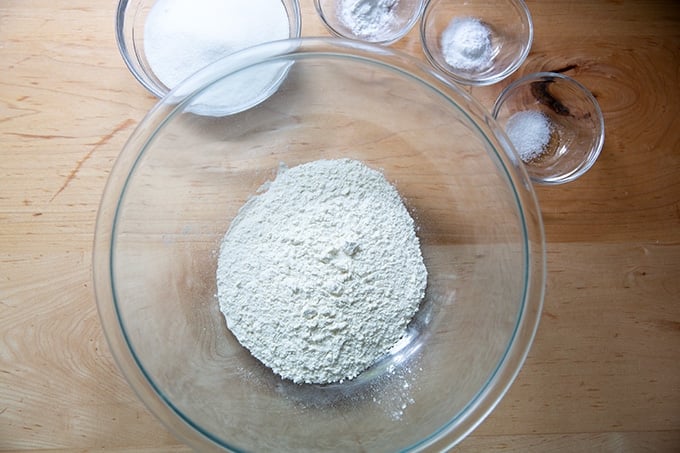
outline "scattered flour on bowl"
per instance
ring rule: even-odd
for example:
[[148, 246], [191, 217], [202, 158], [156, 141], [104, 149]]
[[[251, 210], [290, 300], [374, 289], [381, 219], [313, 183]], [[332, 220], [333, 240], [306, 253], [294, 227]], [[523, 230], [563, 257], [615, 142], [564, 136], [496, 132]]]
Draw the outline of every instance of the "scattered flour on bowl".
[[[392, 420], [401, 420], [411, 405], [415, 404], [415, 394], [423, 390], [418, 383], [419, 375], [423, 372], [422, 368], [412, 363], [401, 363], [397, 365], [391, 365], [380, 374], [364, 382], [347, 381], [341, 384], [301, 386], [288, 381], [281, 380], [275, 384], [274, 388], [277, 394], [294, 403], [297, 408], [303, 410], [324, 410], [338, 408], [348, 404], [354, 407], [366, 404], [376, 407], [388, 418]], [[250, 384], [260, 388], [264, 392], [271, 388], [267, 383], [260, 380], [251, 370], [243, 372], [243, 376]]]
[[217, 272], [217, 296], [228, 327], [242, 345], [277, 374], [296, 383], [328, 384], [354, 378], [391, 350], [405, 334], [407, 326], [418, 309], [425, 292], [427, 275], [413, 221], [396, 190], [381, 173], [355, 160], [316, 160], [288, 169], [282, 168], [276, 178], [264, 187], [265, 191], [249, 199], [235, 217], [223, 239], [219, 252]]

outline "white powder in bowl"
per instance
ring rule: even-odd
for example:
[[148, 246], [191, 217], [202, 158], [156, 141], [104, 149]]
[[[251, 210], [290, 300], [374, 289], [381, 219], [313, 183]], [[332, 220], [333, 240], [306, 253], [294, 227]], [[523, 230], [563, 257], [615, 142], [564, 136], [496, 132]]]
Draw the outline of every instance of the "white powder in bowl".
[[354, 378], [388, 352], [406, 333], [406, 329], [424, 297], [427, 275], [413, 221], [396, 190], [381, 173], [356, 160], [341, 159], [314, 161], [281, 171], [262, 193], [249, 199], [240, 210], [223, 239], [219, 253], [217, 273], [217, 296], [228, 327], [242, 345], [277, 374], [296, 383], [332, 383]]
[[357, 37], [369, 41], [379, 41], [396, 27], [399, 23], [398, 10], [397, 8], [399, 0], [338, 0], [336, 7], [340, 22], [350, 30]]
[[[208, 0], [157, 0], [146, 18], [144, 29], [144, 53], [150, 67], [154, 74], [168, 89], [172, 89], [192, 74], [212, 63], [235, 52], [261, 43], [288, 38], [290, 25], [286, 10], [281, 0], [258, 0], [236, 1]], [[263, 94], [281, 78], [283, 67], [279, 65], [270, 65], [259, 71], [251, 71], [240, 77], [231, 77], [221, 87], [217, 86], [196, 102], [194, 113], [221, 115], [244, 109], [262, 100]]]
[[552, 127], [551, 122], [547, 116], [540, 111], [530, 110], [516, 112], [510, 117], [506, 125], [506, 132], [513, 145], [519, 153], [521, 158], [525, 162], [529, 162], [543, 154], [551, 138]]
[[442, 34], [440, 43], [444, 59], [452, 68], [468, 72], [478, 72], [489, 68], [493, 62], [493, 51], [491, 39], [491, 30], [478, 19], [471, 17], [457, 17], [452, 19]]

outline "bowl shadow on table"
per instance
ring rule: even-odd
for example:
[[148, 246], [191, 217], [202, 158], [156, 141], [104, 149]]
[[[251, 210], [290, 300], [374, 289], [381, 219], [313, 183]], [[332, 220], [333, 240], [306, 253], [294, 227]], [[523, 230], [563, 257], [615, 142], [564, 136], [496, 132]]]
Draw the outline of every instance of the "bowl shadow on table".
[[[118, 211], [112, 263], [120, 319], [130, 345], [150, 382], [177, 414], [217, 441], [236, 448], [275, 449], [381, 450], [381, 439], [389, 438], [407, 448], [414, 439], [425, 439], [451, 421], [475, 399], [483, 383], [490, 380], [504, 356], [518, 316], [518, 300], [524, 296], [524, 243], [514, 198], [497, 188], [508, 184], [494, 159], [482, 152], [490, 145], [470, 132], [465, 116], [452, 125], [450, 112], [432, 110], [456, 108], [428, 101], [420, 91], [384, 83], [380, 72], [358, 72], [340, 63], [334, 69], [294, 65], [280, 89], [262, 104], [243, 112], [221, 118], [209, 118], [189, 113], [176, 114], [166, 125], [167, 133], [156, 136], [139, 158]], [[267, 181], [274, 178], [281, 162], [291, 166], [321, 158], [353, 158], [381, 171], [398, 189], [415, 220], [429, 277], [426, 297], [409, 330], [408, 341], [356, 379], [332, 385], [298, 385], [277, 376], [251, 356], [229, 332], [216, 300], [215, 274], [220, 241], [239, 208]], [[359, 77], [377, 96], [359, 96], [344, 84]], [[404, 115], [384, 115], [385, 97]], [[304, 96], [287, 96], [299, 91], [300, 83], [305, 85]]]

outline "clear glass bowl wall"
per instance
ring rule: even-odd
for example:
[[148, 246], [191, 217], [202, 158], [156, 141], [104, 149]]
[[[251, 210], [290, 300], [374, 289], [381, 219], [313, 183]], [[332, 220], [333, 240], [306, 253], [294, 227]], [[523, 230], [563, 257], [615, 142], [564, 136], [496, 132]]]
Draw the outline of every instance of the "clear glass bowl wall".
[[[264, 45], [213, 65], [193, 78], [197, 92], [209, 93], [213, 82], [228, 83], [232, 76], [260, 70], [261, 65], [291, 63], [286, 78], [269, 99], [246, 111], [216, 119], [190, 113], [191, 96], [178, 105], [163, 99], [132, 134], [112, 172], [102, 200], [95, 240], [95, 284], [102, 323], [116, 360], [141, 399], [172, 431], [197, 449], [304, 451], [390, 451], [453, 446], [484, 419], [501, 398], [519, 370], [533, 338], [542, 304], [544, 277], [544, 256], [541, 220], [532, 187], [516, 156], [508, 152], [501, 132], [480, 106], [425, 66], [390, 50], [337, 40], [310, 39]], [[291, 166], [316, 159], [358, 158], [383, 173], [397, 188], [416, 221], [429, 276], [426, 298], [409, 331], [409, 343], [355, 380], [328, 386], [295, 385], [278, 377], [251, 356], [228, 331], [216, 299], [215, 272], [220, 241], [241, 205], [272, 177], [281, 163]]]

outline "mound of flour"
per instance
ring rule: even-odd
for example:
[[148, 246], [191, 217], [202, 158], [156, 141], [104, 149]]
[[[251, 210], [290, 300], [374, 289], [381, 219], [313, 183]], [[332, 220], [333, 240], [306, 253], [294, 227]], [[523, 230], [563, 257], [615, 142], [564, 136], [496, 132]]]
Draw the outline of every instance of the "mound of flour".
[[217, 293], [220, 306], [229, 328], [243, 346], [274, 372], [297, 383], [332, 383], [354, 378], [391, 349], [403, 336], [425, 293], [427, 275], [413, 221], [396, 190], [381, 173], [355, 160], [341, 159], [315, 161], [280, 171], [264, 192], [249, 199], [234, 219], [221, 244], [217, 272]]

